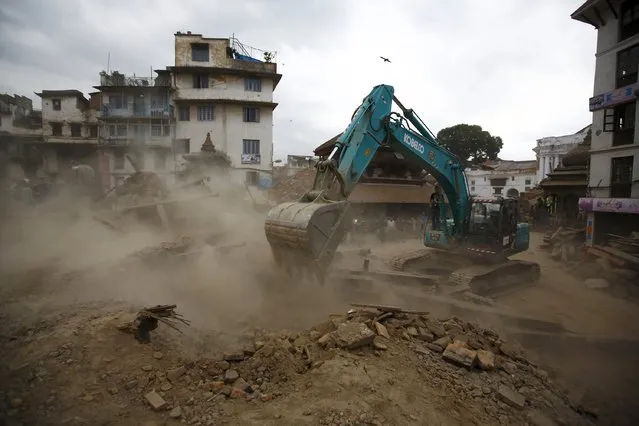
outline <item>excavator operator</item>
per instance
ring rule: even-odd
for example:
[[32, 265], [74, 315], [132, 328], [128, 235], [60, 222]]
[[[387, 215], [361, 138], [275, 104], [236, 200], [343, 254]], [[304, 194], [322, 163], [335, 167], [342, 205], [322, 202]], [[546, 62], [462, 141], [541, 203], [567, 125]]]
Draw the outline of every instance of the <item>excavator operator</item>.
[[439, 185], [435, 185], [434, 191], [430, 199], [432, 219], [432, 230], [440, 231], [440, 213], [441, 205], [443, 201], [441, 193], [441, 188]]

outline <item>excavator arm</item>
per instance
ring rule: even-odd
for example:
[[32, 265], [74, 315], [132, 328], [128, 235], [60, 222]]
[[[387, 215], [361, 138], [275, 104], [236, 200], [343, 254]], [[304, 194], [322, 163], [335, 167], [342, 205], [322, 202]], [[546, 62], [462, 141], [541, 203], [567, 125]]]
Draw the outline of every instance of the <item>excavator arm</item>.
[[[317, 164], [317, 171], [313, 187], [297, 202], [280, 204], [269, 212], [265, 225], [266, 236], [271, 246], [277, 263], [282, 264], [288, 269], [300, 269], [311, 271], [321, 282], [350, 221], [348, 197], [381, 146], [388, 146], [408, 160], [415, 163], [434, 176], [446, 194], [452, 212], [453, 228], [444, 230], [445, 236], [441, 241], [448, 243], [463, 237], [466, 233], [471, 202], [463, 169], [457, 157], [441, 145], [413, 111], [404, 107], [394, 96], [394, 87], [380, 84], [374, 88], [355, 112], [349, 125], [337, 141], [329, 157]], [[403, 115], [392, 111], [393, 101], [401, 110]], [[411, 130], [407, 122], [413, 125], [417, 131]]]

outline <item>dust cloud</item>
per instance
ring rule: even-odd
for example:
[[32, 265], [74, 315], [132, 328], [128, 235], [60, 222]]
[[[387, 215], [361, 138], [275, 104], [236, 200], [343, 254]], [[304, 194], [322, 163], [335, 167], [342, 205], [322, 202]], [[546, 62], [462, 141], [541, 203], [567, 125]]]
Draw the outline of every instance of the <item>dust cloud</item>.
[[[55, 310], [85, 306], [129, 306], [133, 309], [158, 304], [177, 304], [179, 312], [192, 322], [186, 336], [210, 333], [227, 342], [256, 328], [302, 329], [343, 307], [345, 301], [329, 286], [325, 287], [291, 278], [275, 266], [264, 233], [265, 209], [254, 208], [261, 200], [242, 184], [235, 184], [226, 177], [213, 175], [207, 184], [213, 196], [205, 197], [201, 188], [173, 190], [169, 197], [184, 201], [167, 205], [175, 224], [168, 230], [157, 230], [141, 221], [120, 220], [123, 230], [114, 229], [97, 219], [109, 211], [87, 199], [60, 194], [33, 206], [12, 206], [2, 224], [0, 266], [5, 277], [2, 285], [7, 302], [19, 300], [27, 290], [35, 295], [27, 309], [35, 319]], [[188, 236], [190, 255], [166, 254], [162, 246]], [[34, 271], [40, 271], [35, 281]]]

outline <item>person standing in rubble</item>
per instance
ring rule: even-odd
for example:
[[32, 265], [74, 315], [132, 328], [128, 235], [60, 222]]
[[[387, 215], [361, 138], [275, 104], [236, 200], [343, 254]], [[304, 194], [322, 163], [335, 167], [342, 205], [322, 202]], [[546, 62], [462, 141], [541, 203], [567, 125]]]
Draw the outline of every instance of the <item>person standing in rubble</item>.
[[440, 222], [441, 206], [443, 202], [443, 197], [441, 193], [441, 188], [439, 185], [435, 185], [434, 191], [430, 198], [432, 221], [432, 229], [438, 231], [440, 230]]

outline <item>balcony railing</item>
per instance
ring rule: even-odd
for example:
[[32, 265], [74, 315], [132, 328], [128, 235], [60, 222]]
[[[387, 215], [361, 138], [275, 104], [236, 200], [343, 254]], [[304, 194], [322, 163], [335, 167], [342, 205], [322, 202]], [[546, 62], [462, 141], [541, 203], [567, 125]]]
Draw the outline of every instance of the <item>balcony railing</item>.
[[169, 136], [157, 137], [150, 137], [140, 138], [133, 136], [101, 136], [98, 140], [98, 144], [105, 146], [132, 146], [155, 147], [171, 148], [173, 144], [173, 138]]
[[153, 107], [147, 107], [145, 106], [141, 107], [113, 108], [107, 104], [103, 106], [100, 112], [100, 118], [119, 117], [125, 118], [129, 117], [150, 118], [158, 118], [169, 119], [173, 118], [173, 106]]
[[169, 78], [162, 77], [147, 77], [127, 76], [116, 71], [110, 74], [103, 71], [100, 74], [100, 86], [119, 87], [170, 87], [171, 83]]

